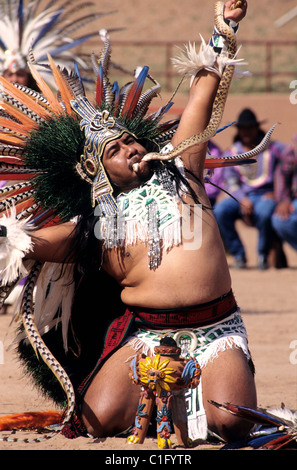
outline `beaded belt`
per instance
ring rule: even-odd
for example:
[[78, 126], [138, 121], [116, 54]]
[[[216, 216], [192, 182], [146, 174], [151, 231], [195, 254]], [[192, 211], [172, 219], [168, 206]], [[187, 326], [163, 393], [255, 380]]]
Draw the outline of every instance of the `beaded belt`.
[[136, 325], [146, 326], [152, 329], [172, 328], [193, 327], [203, 326], [220, 321], [237, 311], [238, 307], [232, 291], [210, 302], [205, 303], [190, 307], [171, 309], [157, 309], [127, 308], [126, 314], [130, 313], [134, 316]]

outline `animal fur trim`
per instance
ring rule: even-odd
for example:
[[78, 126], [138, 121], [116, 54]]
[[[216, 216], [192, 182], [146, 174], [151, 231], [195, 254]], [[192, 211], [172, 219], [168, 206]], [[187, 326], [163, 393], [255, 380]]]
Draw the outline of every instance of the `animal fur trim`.
[[15, 208], [11, 207], [7, 213], [7, 215], [3, 215], [0, 219], [0, 225], [6, 226], [7, 235], [4, 237], [0, 237], [0, 276], [2, 285], [10, 284], [18, 279], [19, 276], [23, 277], [27, 275], [27, 271], [23, 263], [23, 259], [28, 252], [32, 249], [33, 245], [29, 231], [32, 230], [32, 225], [28, 224], [28, 219], [21, 221], [16, 218], [16, 213]]

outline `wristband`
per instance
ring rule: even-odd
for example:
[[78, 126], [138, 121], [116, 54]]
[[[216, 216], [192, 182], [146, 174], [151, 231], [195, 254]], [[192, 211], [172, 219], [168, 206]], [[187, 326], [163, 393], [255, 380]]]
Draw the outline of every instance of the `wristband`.
[[[226, 46], [226, 42], [225, 38], [221, 34], [216, 27], [215, 25], [214, 28], [212, 36], [209, 42], [209, 44], [217, 54], [221, 54], [222, 50], [227, 50]], [[230, 20], [226, 19], [228, 20], [224, 20], [226, 24], [232, 28], [234, 33], [236, 34], [238, 30], [239, 24], [233, 21], [234, 20]]]

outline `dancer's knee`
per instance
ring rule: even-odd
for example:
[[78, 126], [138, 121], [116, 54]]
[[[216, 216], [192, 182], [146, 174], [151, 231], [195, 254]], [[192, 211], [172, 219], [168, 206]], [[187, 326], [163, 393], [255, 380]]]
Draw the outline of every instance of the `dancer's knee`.
[[212, 418], [208, 422], [208, 428], [213, 432], [222, 438], [224, 441], [229, 442], [239, 441], [247, 437], [253, 425], [252, 423], [246, 420], [232, 415], [224, 411], [216, 410], [213, 414]]
[[120, 408], [116, 406], [110, 407], [99, 406], [101, 404], [91, 405], [85, 402], [82, 407], [82, 418], [88, 433], [95, 437], [107, 437], [113, 436], [128, 429], [132, 425], [136, 410], [131, 408], [128, 405]]

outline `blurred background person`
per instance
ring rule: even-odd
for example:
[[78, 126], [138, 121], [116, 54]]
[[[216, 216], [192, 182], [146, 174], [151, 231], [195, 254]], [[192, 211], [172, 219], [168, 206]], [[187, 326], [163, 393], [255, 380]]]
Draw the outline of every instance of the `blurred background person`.
[[[55, 87], [55, 83], [48, 69], [48, 53], [59, 66], [71, 70], [76, 62], [82, 74], [81, 78], [87, 85], [89, 73], [94, 71], [90, 60], [86, 61], [86, 56], [81, 47], [77, 48], [85, 42], [96, 35], [100, 41], [98, 24], [93, 30], [87, 26], [100, 18], [110, 13], [96, 11], [96, 3], [91, 1], [82, 3], [77, 0], [60, 4], [56, 2], [50, 2], [42, 8], [39, 1], [33, 2], [29, 0], [9, 0], [0, 3], [0, 74], [10, 81], [24, 85], [36, 91], [36, 84], [28, 66], [28, 60], [38, 65], [38, 71], [51, 87]], [[82, 35], [82, 27], [86, 32]]]
[[[266, 149], [256, 157], [257, 162], [251, 165], [245, 165], [233, 167], [226, 167], [224, 172], [225, 188], [236, 200], [230, 197], [225, 198], [214, 206], [214, 213], [218, 223], [225, 246], [228, 251], [235, 259], [235, 267], [241, 269], [246, 267], [247, 260], [245, 248], [236, 228], [235, 222], [240, 218], [249, 225], [258, 228], [258, 242], [257, 249], [259, 269], [267, 269], [269, 252], [272, 245], [273, 233], [271, 218], [276, 206], [276, 202], [274, 198], [274, 175], [277, 163], [285, 147], [281, 142], [271, 141]], [[233, 155], [247, 152], [259, 144], [265, 134], [254, 112], [248, 108], [244, 108], [239, 115], [237, 122], [237, 133], [234, 138], [234, 143], [225, 153], [225, 155]]]
[[32, 75], [29, 70], [27, 63], [23, 57], [17, 57], [13, 54], [7, 52], [7, 58], [2, 64], [2, 74], [5, 79], [12, 83], [17, 83], [24, 86], [36, 91], [39, 91], [38, 87]]
[[286, 147], [281, 157], [275, 173], [275, 197], [277, 204], [272, 219], [272, 224], [275, 231], [280, 238], [291, 245], [297, 251], [297, 135], [294, 136], [293, 143]]
[[[222, 189], [224, 179], [223, 176], [224, 169], [221, 167], [219, 167], [208, 173], [205, 177], [205, 186], [206, 192], [210, 201], [211, 205], [214, 206], [217, 200], [221, 193], [221, 187]], [[222, 152], [220, 147], [211, 140], [208, 143], [209, 156], [210, 155], [217, 157], [222, 157]]]

